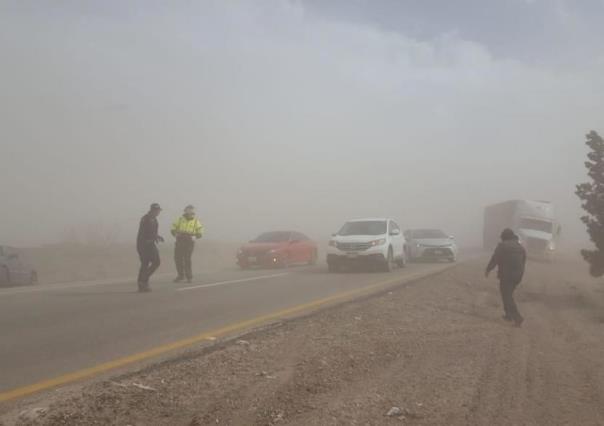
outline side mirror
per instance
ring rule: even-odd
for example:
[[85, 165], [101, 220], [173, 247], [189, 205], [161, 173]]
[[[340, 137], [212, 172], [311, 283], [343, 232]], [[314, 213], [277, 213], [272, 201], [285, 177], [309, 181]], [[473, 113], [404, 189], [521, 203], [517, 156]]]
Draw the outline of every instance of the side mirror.
[[400, 230], [396, 229], [395, 229], [390, 232], [391, 237], [392, 236], [396, 236], [400, 235]]

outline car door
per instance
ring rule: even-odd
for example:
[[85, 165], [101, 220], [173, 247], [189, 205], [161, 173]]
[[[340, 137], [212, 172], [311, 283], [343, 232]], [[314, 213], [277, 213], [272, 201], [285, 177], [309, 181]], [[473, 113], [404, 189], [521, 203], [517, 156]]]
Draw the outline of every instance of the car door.
[[306, 257], [305, 248], [305, 242], [303, 237], [300, 233], [296, 232], [292, 232], [290, 239], [290, 249], [291, 255], [290, 259], [297, 263], [304, 261]]
[[291, 232], [293, 233], [290, 233], [286, 249], [288, 261], [290, 263], [295, 263], [299, 260], [297, 260], [298, 255], [297, 250], [297, 242], [295, 237], [295, 233]]
[[411, 230], [407, 230], [403, 233], [404, 239], [404, 245], [406, 248], [406, 253], [409, 259], [415, 257], [417, 249], [416, 247], [416, 243], [413, 238], [413, 231]]
[[300, 234], [300, 239], [302, 242], [302, 261], [306, 262], [310, 262], [313, 258], [315, 250], [315, 247], [313, 242], [305, 235], [301, 233]]
[[389, 227], [389, 232], [393, 248], [393, 254], [395, 258], [400, 258], [403, 256], [404, 244], [404, 238], [402, 235], [401, 230], [397, 223], [391, 220]]

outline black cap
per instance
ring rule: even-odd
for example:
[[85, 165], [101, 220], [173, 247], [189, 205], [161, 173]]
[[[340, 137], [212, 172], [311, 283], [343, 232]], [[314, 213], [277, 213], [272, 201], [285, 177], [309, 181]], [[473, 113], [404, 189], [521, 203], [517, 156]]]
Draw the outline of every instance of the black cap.
[[162, 210], [160, 205], [157, 203], [153, 203], [152, 205], [151, 203], [150, 210]]
[[503, 240], [503, 241], [516, 239], [517, 237], [513, 230], [509, 228], [507, 228], [503, 230], [501, 234], [501, 240]]

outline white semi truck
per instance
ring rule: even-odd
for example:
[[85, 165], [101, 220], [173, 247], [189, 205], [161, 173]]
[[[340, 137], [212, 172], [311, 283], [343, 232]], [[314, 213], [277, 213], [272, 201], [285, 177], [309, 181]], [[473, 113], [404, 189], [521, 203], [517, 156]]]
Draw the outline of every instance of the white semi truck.
[[483, 247], [487, 250], [492, 250], [498, 244], [501, 231], [506, 228], [512, 229], [518, 236], [530, 256], [550, 260], [556, 249], [556, 245], [561, 229], [555, 218], [554, 207], [551, 202], [526, 200], [511, 200], [485, 207], [484, 216]]

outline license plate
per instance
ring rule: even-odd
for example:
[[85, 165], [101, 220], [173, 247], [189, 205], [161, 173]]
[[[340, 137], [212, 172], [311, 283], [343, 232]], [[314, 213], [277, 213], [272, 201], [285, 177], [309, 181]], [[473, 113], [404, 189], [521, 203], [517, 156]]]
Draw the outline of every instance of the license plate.
[[358, 257], [358, 253], [352, 252], [348, 253], [347, 252], [347, 257], [350, 258], [354, 258]]
[[256, 263], [257, 259], [256, 257], [248, 257], [248, 263]]
[[445, 253], [441, 250], [434, 250], [434, 254], [437, 255], [441, 255]]

